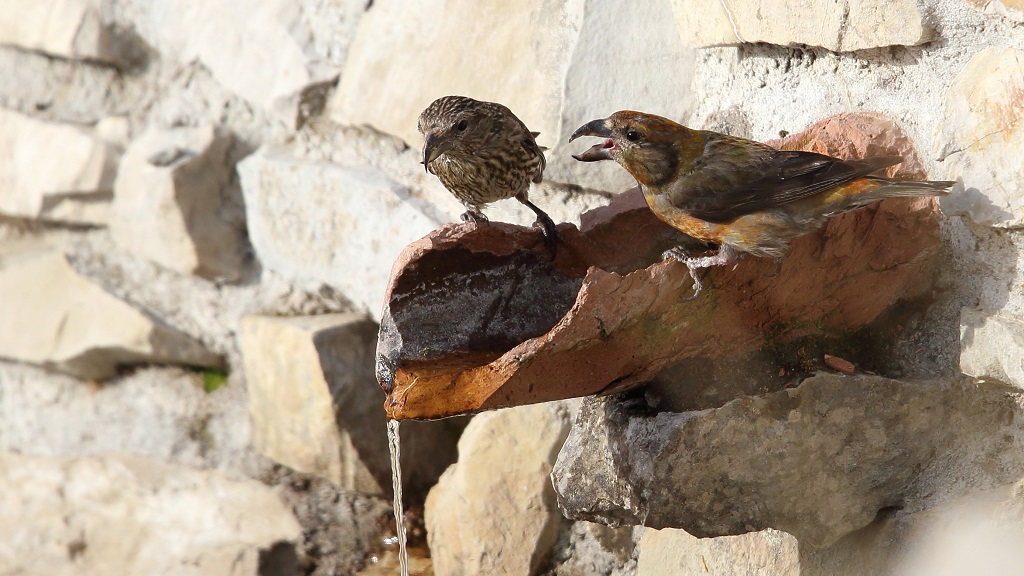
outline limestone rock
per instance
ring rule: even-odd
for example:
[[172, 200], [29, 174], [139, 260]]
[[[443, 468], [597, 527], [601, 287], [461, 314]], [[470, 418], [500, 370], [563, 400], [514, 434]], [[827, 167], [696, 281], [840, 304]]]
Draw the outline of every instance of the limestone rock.
[[1020, 482], [957, 500], [906, 518], [901, 553], [890, 560], [890, 566], [883, 572], [897, 576], [913, 576], [925, 574], [932, 576], [1002, 576], [1016, 573], [1024, 563], [1024, 488]]
[[164, 367], [149, 367], [136, 370], [98, 386], [84, 385], [80, 380], [22, 364], [2, 362], [0, 368], [0, 450], [29, 454], [60, 456], [99, 455], [113, 453], [140, 456], [194, 467], [209, 468], [240, 467], [255, 471], [263, 461], [251, 448], [251, 425], [242, 387], [231, 383], [210, 394], [203, 389], [203, 375], [195, 371]]
[[601, 524], [582, 521], [577, 522], [563, 522], [563, 530], [553, 552], [549, 566], [543, 573], [548, 576], [579, 576], [593, 574], [600, 574], [606, 576], [637, 576], [637, 545], [642, 535], [647, 529], [643, 527], [629, 527], [611, 528]]
[[779, 3], [768, 0], [724, 0], [713, 2], [697, 0], [672, 0], [680, 36], [685, 44], [698, 47], [762, 42], [786, 46], [805, 45], [822, 47], [834, 51], [844, 52], [899, 45], [918, 45], [931, 39], [932, 31], [926, 27], [922, 12], [914, 0], [807, 0]]
[[798, 545], [794, 538], [788, 534], [771, 529], [742, 535], [702, 539], [695, 538], [684, 531], [672, 529], [658, 530], [648, 529], [640, 540], [637, 570], [637, 576], [662, 576], [674, 574], [713, 574], [717, 576], [748, 576], [754, 574], [762, 574], [774, 576], [800, 576], [801, 572]]
[[156, 461], [126, 456], [67, 458], [24, 456], [7, 452], [0, 456], [0, 573], [98, 576], [106, 574], [159, 574], [187, 576], [241, 576], [262, 574], [261, 564], [297, 565], [296, 547], [303, 535], [293, 514], [269, 487], [254, 481], [228, 480], [218, 472], [193, 470]]
[[94, 127], [95, 132], [97, 136], [122, 148], [127, 148], [131, 142], [132, 126], [131, 121], [127, 116], [121, 115], [105, 116], [98, 120]]
[[1024, 560], [1024, 518], [1021, 485], [1016, 483], [958, 498], [910, 515], [891, 509], [866, 528], [848, 535], [831, 547], [818, 549], [800, 546], [800, 575], [805, 576], [863, 576], [867, 574], [901, 576], [1005, 576], [1017, 573]]
[[[254, 445], [263, 455], [296, 470], [320, 476], [345, 489], [366, 494], [391, 495], [391, 476], [382, 393], [374, 384], [373, 361], [377, 325], [360, 314], [327, 314], [315, 316], [280, 318], [265, 316], [245, 316], [240, 330], [242, 357], [247, 379]], [[427, 490], [454, 459], [460, 424], [451, 422], [409, 423], [403, 436], [403, 480], [412, 497]]]
[[0, 0], [0, 43], [43, 52], [59, 57], [99, 61], [120, 64], [126, 59], [121, 52], [111, 23], [103, 20], [100, 9], [100, 3], [96, 0], [40, 0], [29, 2], [14, 0]]
[[625, 109], [639, 110], [664, 116], [683, 123], [688, 120], [695, 104], [691, 84], [694, 74], [696, 51], [683, 45], [676, 29], [669, 0], [649, 0], [640, 11], [631, 3], [614, 0], [589, 0], [583, 4], [583, 15], [566, 71], [557, 133], [543, 134], [540, 139], [552, 148], [547, 154], [546, 179], [601, 190], [619, 192], [635, 185], [635, 180], [615, 162], [581, 163], [572, 158], [578, 147], [577, 143], [569, 143], [568, 138], [579, 126], [593, 119], [605, 117], [615, 111]]
[[106, 224], [107, 212], [121, 151], [119, 147], [97, 137], [82, 127], [37, 120], [16, 112], [0, 109], [0, 156], [6, 159], [0, 166], [0, 212], [19, 217], [53, 220], [92, 225]]
[[[377, 0], [362, 21], [331, 105], [332, 117], [345, 124], [366, 124], [400, 137], [414, 147], [422, 143], [417, 131], [417, 115], [438, 96], [459, 94], [483, 100], [502, 101], [531, 129], [541, 133], [541, 144], [549, 145], [559, 141], [558, 108], [567, 62], [564, 49], [582, 20], [582, 1], [565, 4], [533, 0], [515, 5], [488, 5], [469, 0], [446, 0], [432, 4], [410, 0]], [[401, 91], [387, 88], [402, 85]]]
[[[369, 428], [343, 418], [336, 411], [365, 420], [380, 397], [367, 380], [360, 381], [356, 361], [367, 354], [361, 333], [372, 335], [376, 326], [361, 316], [349, 314], [327, 314], [318, 316], [291, 318], [249, 316], [243, 319], [240, 333], [242, 353], [247, 378], [255, 448], [266, 456], [299, 471], [324, 477], [347, 490], [380, 494], [383, 487], [361, 460], [353, 442], [360, 441], [339, 424], [370, 434]], [[335, 373], [329, 383], [327, 371], [331, 362], [348, 367], [347, 373]], [[383, 455], [370, 453], [368, 457], [381, 460]], [[357, 356], [346, 360], [343, 356]], [[336, 404], [334, 394], [340, 397]]]
[[961, 314], [961, 346], [960, 367], [963, 373], [979, 378], [996, 380], [1024, 388], [1024, 323], [1018, 319], [999, 314], [988, 315], [972, 309], [962, 309]]
[[213, 279], [237, 280], [241, 272], [243, 239], [241, 230], [223, 219], [220, 212], [225, 202], [225, 190], [231, 175], [228, 153], [234, 139], [229, 133], [208, 125], [203, 127], [152, 130], [142, 135], [129, 146], [122, 160], [116, 181], [110, 226], [112, 236], [119, 247], [174, 270]]
[[731, 535], [769, 528], [784, 530], [803, 543], [818, 547], [831, 545], [841, 537], [870, 523], [881, 510], [897, 508], [910, 514], [956, 496], [1011, 482], [1024, 475], [1022, 394], [1001, 384], [945, 383], [910, 383], [869, 376], [855, 377], [820, 375], [804, 381], [799, 387], [757, 397], [742, 397], [716, 409], [682, 413], [637, 414], [608, 400], [586, 400], [554, 467], [553, 477], [560, 506], [567, 517], [616, 524], [643, 524], [654, 528], [677, 527], [699, 537]]
[[333, 82], [337, 76], [337, 69], [315, 53], [312, 44], [312, 31], [302, 16], [302, 8], [298, 3], [287, 0], [272, 0], [255, 4], [241, 4], [228, 0], [193, 2], [189, 0], [165, 0], [155, 4], [145, 0], [133, 0], [141, 14], [137, 24], [140, 34], [161, 53], [183, 62], [197, 60], [207, 67], [222, 85], [238, 95], [272, 113], [287, 125], [294, 126], [300, 115], [299, 107], [305, 91], [314, 86]]
[[[615, 0], [548, 2], [543, 0], [497, 5], [461, 0], [426, 3], [413, 0], [378, 0], [364, 17], [330, 106], [332, 118], [343, 124], [367, 125], [402, 138], [408, 145], [419, 148], [423, 142], [417, 131], [417, 115], [438, 96], [457, 94], [505, 104], [533, 131], [540, 131], [539, 143], [550, 148], [547, 179], [616, 192], [632, 184], [632, 180], [615, 166], [581, 166], [568, 155], [566, 139], [580, 124], [623, 108], [639, 109], [685, 120], [693, 106], [688, 88], [693, 74], [694, 53], [682, 47], [673, 24], [668, 0], [649, 2], [642, 11]], [[627, 81], [621, 71], [630, 70]]]
[[986, 14], [999, 14], [1017, 22], [1024, 22], [1024, 1], [1020, 0], [967, 0], [969, 4], [984, 11]]
[[1024, 149], [1024, 49], [987, 47], [976, 53], [955, 79], [946, 96], [944, 113], [936, 128], [935, 149], [944, 176], [950, 179], [962, 178], [965, 189], [953, 194], [942, 202], [943, 210], [950, 213], [964, 213], [977, 223], [998, 226], [1022, 226], [1024, 221], [1024, 165], [1020, 161], [1020, 150]]
[[119, 366], [142, 363], [177, 363], [198, 366], [220, 366], [221, 359], [193, 338], [132, 307], [77, 273], [62, 253], [33, 243], [6, 244], [0, 252], [0, 316], [5, 320], [5, 330], [0, 333], [0, 356], [56, 369], [84, 378], [105, 378], [116, 373]]
[[568, 433], [569, 419], [565, 403], [520, 407], [479, 415], [467, 427], [459, 445], [459, 461], [445, 472], [426, 500], [425, 515], [434, 570], [438, 576], [486, 574], [534, 574], [555, 542], [561, 517], [556, 507], [549, 475], [557, 451]]
[[295, 159], [284, 152], [263, 149], [238, 165], [244, 195], [250, 239], [263, 266], [298, 284], [334, 286], [359, 308], [378, 318], [391, 266], [405, 245], [440, 225], [445, 220], [430, 204], [410, 195], [409, 191], [374, 170], [345, 168], [326, 162], [312, 162]]

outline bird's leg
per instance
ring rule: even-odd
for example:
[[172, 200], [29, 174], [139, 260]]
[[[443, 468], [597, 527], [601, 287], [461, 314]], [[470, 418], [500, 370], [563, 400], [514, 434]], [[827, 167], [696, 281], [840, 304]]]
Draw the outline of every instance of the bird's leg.
[[767, 277], [773, 278], [778, 276], [781, 272], [783, 264], [783, 257], [779, 257], [775, 259], [775, 271]]
[[472, 222], [477, 224], [489, 222], [488, 218], [478, 209], [471, 207], [461, 215], [461, 220], [464, 222]]
[[537, 221], [533, 224], [541, 228], [545, 241], [545, 243], [550, 251], [552, 260], [556, 257], [557, 245], [560, 239], [560, 235], [554, 222], [548, 215], [527, 199], [529, 198], [524, 193], [514, 197], [520, 202], [533, 211], [537, 217]]
[[728, 245], [721, 245], [717, 253], [711, 256], [696, 257], [692, 257], [681, 247], [677, 247], [665, 252], [664, 256], [672, 257], [681, 263], [687, 266], [690, 275], [693, 280], [694, 294], [683, 301], [691, 301], [697, 298], [702, 290], [702, 282], [698, 271], [713, 266], [726, 264], [734, 258], [735, 253]]

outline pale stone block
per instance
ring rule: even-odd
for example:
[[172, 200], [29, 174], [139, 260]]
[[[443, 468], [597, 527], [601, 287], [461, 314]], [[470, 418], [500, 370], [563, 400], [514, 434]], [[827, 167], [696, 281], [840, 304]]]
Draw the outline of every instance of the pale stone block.
[[84, 224], [105, 224], [107, 212], [121, 151], [120, 147], [96, 136], [84, 128], [72, 125], [41, 121], [13, 111], [0, 109], [0, 156], [6, 160], [0, 164], [0, 212], [19, 217], [67, 221]]
[[[241, 329], [241, 349], [248, 385], [254, 444], [263, 455], [293, 469], [323, 477], [347, 490], [373, 494], [386, 493], [388, 488], [380, 483], [386, 476], [386, 469], [370, 471], [353, 442], [375, 435], [380, 438], [384, 436], [382, 393], [376, 386], [372, 374], [373, 351], [368, 344], [372, 342], [377, 326], [359, 314], [327, 314], [316, 316], [285, 318], [250, 316], [243, 319]], [[363, 453], [371, 464], [380, 464], [387, 458], [386, 449], [375, 455], [364, 448]], [[374, 410], [380, 411], [376, 419], [368, 413]]]
[[459, 442], [459, 461], [449, 468], [429, 494], [425, 506], [425, 517], [435, 573], [439, 576], [482, 574], [534, 574], [555, 541], [561, 519], [549, 477], [556, 453], [567, 435], [569, 427], [568, 403], [525, 406], [477, 415], [467, 428]]
[[807, 45], [843, 52], [899, 45], [918, 45], [931, 39], [932, 33], [925, 25], [922, 14], [915, 0], [803, 0], [784, 2], [769, 0], [672, 0], [680, 35], [686, 45], [698, 47], [762, 42], [786, 46]]
[[39, 244], [6, 244], [0, 252], [0, 318], [4, 319], [5, 329], [0, 332], [0, 357], [41, 365], [85, 378], [104, 378], [116, 374], [119, 366], [143, 363], [171, 363], [213, 367], [221, 366], [221, 359], [193, 338], [143, 313], [77, 273], [63, 254]]
[[311, 49], [312, 33], [303, 21], [300, 4], [289, 0], [272, 0], [253, 3], [228, 0], [212, 0], [200, 2], [189, 0], [164, 0], [155, 4], [145, 0], [136, 0], [142, 16], [138, 24], [141, 35], [159, 51], [182, 62], [197, 60], [207, 67], [218, 81], [234, 93], [270, 112], [289, 126], [295, 126], [298, 119], [298, 107], [304, 90], [313, 85], [333, 81], [337, 76], [337, 70], [316, 56]]
[[276, 546], [289, 546], [294, 559], [303, 534], [296, 517], [271, 488], [255, 480], [229, 480], [219, 472], [196, 470], [138, 457], [112, 456], [69, 458], [21, 455], [7, 452], [0, 455], [0, 573], [69, 576], [115, 574], [160, 574], [176, 576], [258, 576], [264, 555]]
[[571, 158], [586, 148], [581, 141], [568, 142], [568, 137], [582, 124], [624, 109], [637, 110], [659, 115], [686, 124], [694, 107], [692, 81], [694, 76], [696, 51], [684, 45], [675, 27], [671, 6], [668, 0], [648, 1], [640, 11], [631, 3], [618, 0], [592, 0], [585, 3], [583, 17], [564, 81], [564, 92], [559, 115], [559, 133], [551, 140], [545, 179], [575, 184], [593, 189], [619, 192], [636, 185], [636, 181], [614, 162], [583, 163]]
[[940, 163], [940, 172], [934, 176], [963, 180], [963, 187], [942, 201], [941, 206], [946, 213], [966, 213], [975, 223], [1011, 227], [1024, 225], [1024, 163], [1020, 152], [1024, 149], [1024, 49], [987, 47], [976, 53], [955, 79], [946, 96], [944, 113], [935, 130], [935, 154]]
[[751, 575], [780, 576], [800, 576], [799, 548], [796, 539], [786, 533], [770, 529], [741, 535], [699, 539], [682, 530], [670, 529], [658, 530], [648, 529], [639, 542], [637, 576], [657, 576], [693, 574], [713, 574], [717, 576], [747, 576]]
[[174, 270], [210, 278], [237, 279], [241, 273], [243, 237], [241, 230], [222, 219], [220, 213], [225, 202], [225, 190], [231, 175], [228, 153], [234, 140], [230, 134], [209, 125], [203, 127], [152, 130], [139, 137], [125, 152], [116, 181], [110, 226], [112, 236], [119, 247]]
[[377, 0], [362, 20], [338, 88], [330, 105], [332, 117], [341, 123], [355, 125], [367, 124], [399, 137], [417, 148], [422, 142], [417, 130], [418, 116], [436, 97], [454, 94], [506, 104], [531, 130], [540, 132], [540, 144], [550, 146], [559, 141], [559, 111], [570, 50], [581, 21], [583, 1], [575, 0], [565, 3], [536, 0], [514, 3], [483, 3], [472, 0]]
[[998, 380], [1024, 389], [1024, 321], [998, 314], [989, 315], [978, 311], [964, 308], [961, 312], [961, 345], [960, 368], [964, 373], [978, 378]]
[[0, 0], [0, 43], [43, 52], [65, 58], [97, 60], [113, 63], [122, 63], [125, 58], [119, 51], [110, 22], [103, 21], [98, 0]]
[[987, 14], [999, 14], [1012, 20], [1018, 22], [1024, 22], [1024, 0], [967, 0], [969, 4], [984, 11]]
[[249, 237], [263, 266], [298, 284], [329, 285], [337, 288], [355, 305], [378, 319], [392, 264], [405, 246], [448, 220], [442, 212], [375, 170], [346, 168], [328, 162], [294, 159], [287, 152], [262, 149], [238, 165], [245, 200]]
[[546, 179], [616, 193], [636, 183], [615, 165], [582, 165], [571, 158], [579, 143], [567, 144], [568, 136], [581, 124], [623, 108], [643, 110], [686, 122], [694, 104], [690, 92], [695, 52], [681, 43], [668, 0], [651, 1], [640, 11], [628, 4], [612, 0], [578, 1], [552, 3], [539, 0], [507, 5], [484, 4], [470, 0], [379, 0], [365, 16], [350, 51], [347, 65], [329, 107], [332, 119], [346, 125], [367, 125], [397, 136], [416, 149], [423, 145], [416, 126], [419, 115], [435, 98], [453, 93], [507, 105], [532, 130], [541, 132], [537, 142], [549, 148]]

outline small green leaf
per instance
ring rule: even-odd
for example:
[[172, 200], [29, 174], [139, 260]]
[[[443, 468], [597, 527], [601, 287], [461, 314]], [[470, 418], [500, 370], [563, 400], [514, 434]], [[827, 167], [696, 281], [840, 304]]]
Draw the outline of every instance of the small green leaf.
[[223, 371], [210, 369], [212, 370], [204, 370], [202, 374], [204, 390], [208, 393], [212, 393], [227, 383], [227, 375]]

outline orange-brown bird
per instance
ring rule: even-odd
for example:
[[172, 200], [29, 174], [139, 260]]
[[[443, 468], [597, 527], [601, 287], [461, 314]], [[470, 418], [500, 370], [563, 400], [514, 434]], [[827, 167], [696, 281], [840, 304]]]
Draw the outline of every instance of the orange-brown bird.
[[488, 221], [482, 212], [484, 205], [503, 199], [514, 198], [532, 210], [536, 215], [550, 250], [554, 254], [558, 233], [552, 219], [528, 199], [530, 182], [540, 183], [546, 163], [542, 148], [536, 142], [537, 133], [532, 131], [505, 106], [497, 103], [480, 101], [461, 96], [445, 96], [434, 101], [422, 112], [418, 120], [418, 129], [424, 136], [423, 161], [426, 171], [435, 174], [446, 188], [469, 209], [462, 216], [463, 221]]
[[828, 218], [890, 197], [943, 196], [954, 183], [949, 181], [899, 181], [870, 174], [903, 161], [898, 155], [847, 161], [811, 152], [779, 150], [762, 143], [710, 131], [694, 130], [662, 117], [634, 111], [619, 111], [606, 118], [592, 121], [575, 130], [569, 141], [582, 136], [597, 136], [606, 140], [573, 157], [581, 161], [615, 160], [638, 181], [648, 205], [660, 219], [691, 237], [720, 246], [714, 256], [689, 257], [676, 248], [668, 253], [687, 266], [694, 281], [694, 299], [701, 291], [698, 269], [728, 263], [737, 251], [779, 259], [787, 253], [791, 239], [818, 229]]

